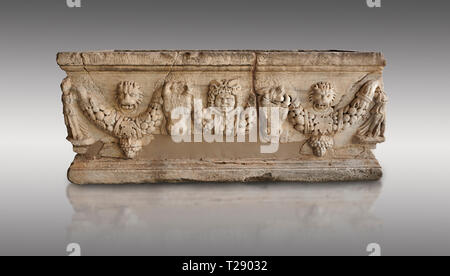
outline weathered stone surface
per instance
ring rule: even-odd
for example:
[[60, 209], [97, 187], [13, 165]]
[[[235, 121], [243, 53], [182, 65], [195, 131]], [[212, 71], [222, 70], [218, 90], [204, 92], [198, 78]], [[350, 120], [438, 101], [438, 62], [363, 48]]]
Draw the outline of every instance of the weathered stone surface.
[[384, 91], [382, 72], [386, 62], [381, 54], [339, 51], [106, 51], [102, 52], [58, 53], [57, 62], [68, 76], [62, 83], [65, 122], [68, 129], [68, 139], [78, 154], [68, 173], [69, 179], [76, 184], [113, 183], [142, 183], [198, 181], [242, 182], [257, 181], [342, 181], [379, 179], [382, 174], [380, 166], [371, 152], [377, 143], [384, 142], [387, 97]]

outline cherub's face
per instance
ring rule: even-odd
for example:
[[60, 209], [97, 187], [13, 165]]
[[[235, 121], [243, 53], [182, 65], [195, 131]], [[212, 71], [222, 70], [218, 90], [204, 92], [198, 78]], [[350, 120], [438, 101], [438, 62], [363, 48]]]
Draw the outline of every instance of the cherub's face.
[[118, 87], [118, 102], [121, 109], [127, 111], [132, 111], [136, 110], [139, 105], [142, 101], [143, 96], [139, 86], [136, 83], [132, 82], [121, 82]]
[[324, 90], [316, 89], [312, 92], [311, 96], [311, 100], [313, 104], [315, 109], [319, 110], [323, 110], [327, 109], [331, 107], [336, 95], [334, 91], [332, 90]]
[[235, 96], [227, 93], [223, 93], [216, 96], [215, 101], [215, 106], [220, 108], [227, 109], [231, 109], [235, 108], [236, 101]]

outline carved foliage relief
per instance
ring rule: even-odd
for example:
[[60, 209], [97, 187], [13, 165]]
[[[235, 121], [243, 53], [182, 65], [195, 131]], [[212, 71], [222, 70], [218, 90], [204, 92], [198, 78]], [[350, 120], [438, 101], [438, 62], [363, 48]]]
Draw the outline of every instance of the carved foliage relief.
[[62, 85], [73, 97], [77, 97], [79, 105], [86, 117], [98, 127], [119, 139], [120, 146], [127, 158], [134, 158], [142, 148], [143, 144], [142, 138], [147, 135], [151, 135], [162, 125], [163, 117], [161, 100], [157, 96], [153, 98], [146, 111], [135, 116], [127, 112], [136, 110], [138, 106], [142, 103], [142, 93], [137, 83], [128, 81], [120, 82], [117, 87], [117, 103], [114, 105], [108, 104], [104, 98], [89, 92], [83, 84], [77, 85], [73, 85], [70, 78], [66, 78]]
[[[308, 93], [308, 102], [302, 102], [297, 98], [288, 93], [285, 86], [277, 84], [257, 90], [260, 107], [280, 107], [280, 121], [279, 125], [287, 119], [294, 129], [309, 138], [306, 141], [316, 156], [321, 157], [334, 147], [334, 135], [354, 126], [363, 123], [359, 129], [356, 138], [362, 143], [372, 144], [384, 141], [385, 121], [387, 97], [382, 88], [381, 81], [377, 79], [365, 82], [356, 94], [353, 100], [346, 106], [340, 108], [340, 102], [336, 102], [337, 96], [337, 90], [331, 82], [317, 82], [312, 85]], [[267, 116], [267, 120], [270, 121], [270, 116]], [[269, 127], [267, 133], [271, 132]]]
[[[289, 120], [296, 130], [306, 135], [310, 136], [308, 143], [311, 147], [315, 155], [320, 157], [326, 154], [327, 150], [332, 149], [334, 145], [333, 139], [334, 135], [361, 122], [361, 120], [368, 119], [358, 131], [361, 141], [370, 136], [376, 139], [384, 139], [385, 106], [387, 102], [386, 94], [382, 90], [380, 80], [376, 80], [366, 82], [356, 95], [349, 105], [338, 108], [335, 102], [336, 98], [336, 91], [332, 84], [327, 82], [320, 82], [312, 86], [309, 96], [310, 108], [305, 107], [299, 103], [293, 104], [288, 114]], [[367, 111], [373, 106], [371, 114]]]
[[[282, 84], [268, 85], [250, 92], [244, 103], [238, 99], [243, 92], [239, 79], [211, 80], [207, 91], [194, 91], [194, 85], [182, 80], [166, 82], [154, 91], [144, 91], [138, 83], [130, 80], [123, 80], [118, 83], [115, 93], [115, 103], [110, 103], [99, 93], [91, 93], [92, 86], [73, 81], [68, 77], [62, 83], [61, 88], [63, 92], [64, 116], [68, 131], [68, 139], [75, 145], [88, 145], [93, 143], [84, 120], [80, 120], [76, 111], [81, 110], [85, 118], [102, 131], [117, 139], [121, 149], [127, 158], [135, 158], [141, 150], [154, 134], [171, 134], [174, 126], [179, 123], [179, 119], [174, 119], [173, 111], [182, 108], [190, 121], [194, 122], [194, 126], [201, 126], [205, 131], [222, 133], [233, 136], [240, 132], [247, 133], [257, 125], [257, 107], [266, 108], [277, 107], [279, 111], [277, 119], [281, 123], [288, 121], [295, 130], [307, 137], [306, 143], [317, 157], [321, 157], [334, 148], [334, 136], [338, 133], [357, 125], [359, 126], [356, 137], [359, 143], [373, 144], [384, 141], [387, 97], [383, 90], [381, 80], [371, 80], [364, 83], [357, 92], [349, 104], [341, 107], [341, 102], [337, 102], [337, 92], [332, 82], [325, 81], [313, 83], [308, 93], [307, 102], [302, 102]], [[204, 94], [207, 102], [202, 103], [204, 110], [200, 121], [195, 121], [195, 95]], [[263, 112], [268, 126], [263, 135], [280, 135], [282, 129], [271, 129], [271, 116]], [[143, 106], [145, 94], [154, 92], [147, 107]], [[185, 128], [191, 128], [187, 123]], [[137, 110], [144, 110], [140, 114]]]

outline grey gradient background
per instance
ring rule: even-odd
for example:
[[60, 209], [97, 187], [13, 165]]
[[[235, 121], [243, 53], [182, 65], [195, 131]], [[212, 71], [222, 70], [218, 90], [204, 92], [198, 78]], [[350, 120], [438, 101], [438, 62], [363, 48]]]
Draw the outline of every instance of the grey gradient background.
[[[450, 255], [449, 109], [450, 93], [448, 88], [450, 56], [449, 47], [450, 5], [447, 1], [383, 0], [381, 9], [369, 9], [363, 0], [258, 1], [230, 0], [189, 1], [85, 0], [81, 9], [67, 9], [64, 0], [28, 1], [2, 1], [0, 9], [0, 153], [0, 255], [66, 255], [65, 248], [69, 242], [80, 242], [83, 254], [185, 255], [366, 255], [366, 245], [371, 242], [380, 243], [383, 255]], [[289, 184], [221, 185], [159, 185], [139, 187], [75, 187], [66, 181], [66, 171], [74, 155], [69, 142], [65, 141], [66, 131], [63, 120], [59, 84], [65, 75], [56, 65], [55, 56], [58, 51], [101, 50], [106, 49], [339, 49], [383, 52], [389, 63], [385, 71], [385, 84], [389, 97], [387, 142], [379, 146], [375, 152], [386, 174], [379, 183], [296, 185]], [[92, 203], [83, 206], [85, 200]]]

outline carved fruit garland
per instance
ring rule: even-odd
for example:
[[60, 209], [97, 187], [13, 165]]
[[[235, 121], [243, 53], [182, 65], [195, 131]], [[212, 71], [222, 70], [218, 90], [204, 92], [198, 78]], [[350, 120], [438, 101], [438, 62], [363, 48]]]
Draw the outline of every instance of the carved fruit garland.
[[[350, 104], [342, 108], [335, 110], [333, 103], [335, 96], [334, 88], [331, 84], [322, 82], [314, 85], [310, 94], [310, 100], [313, 108], [308, 109], [298, 104], [291, 105], [288, 117], [290, 122], [297, 131], [310, 136], [308, 142], [316, 156], [320, 157], [324, 156], [329, 149], [333, 148], [334, 144], [332, 137], [337, 133], [345, 129], [354, 125], [367, 116], [368, 110], [375, 97], [375, 105], [368, 120], [360, 129], [359, 134], [364, 135], [372, 134], [373, 136], [377, 136], [383, 133], [385, 117], [384, 119], [386, 98], [385, 93], [381, 90], [379, 80], [368, 81], [360, 90]], [[326, 100], [328, 98], [333, 100]]]
[[[96, 125], [119, 139], [120, 146], [127, 158], [134, 158], [142, 148], [143, 144], [142, 139], [144, 136], [153, 134], [162, 125], [164, 118], [160, 94], [156, 93], [146, 111], [134, 117], [128, 116], [124, 114], [119, 110], [112, 107], [106, 106], [104, 99], [99, 99], [92, 94], [94, 93], [89, 93], [83, 84], [76, 87], [72, 87], [70, 78], [66, 78], [63, 82], [63, 86], [69, 86], [77, 92], [79, 97], [79, 104], [82, 110], [89, 119]], [[122, 82], [118, 85], [125, 91], [130, 91], [132, 88], [126, 88], [127, 85], [137, 89], [136, 83], [132, 82]], [[134, 108], [133, 104], [128, 105], [121, 105], [129, 108], [129, 106]], [[140, 100], [135, 103], [140, 104]]]
[[[331, 83], [325, 82], [320, 82], [312, 86], [309, 96], [311, 107], [307, 108], [287, 94], [283, 86], [277, 86], [273, 88], [264, 88], [258, 91], [260, 107], [279, 107], [286, 111], [288, 120], [297, 131], [309, 136], [308, 143], [316, 156], [321, 157], [334, 146], [333, 138], [335, 134], [358, 123], [363, 119], [367, 119], [358, 130], [358, 137], [364, 144], [384, 140], [385, 120], [387, 97], [381, 88], [379, 80], [373, 80], [365, 83], [350, 104], [336, 110], [334, 102], [336, 97], [335, 89]], [[188, 84], [181, 82], [166, 83], [163, 88], [163, 92], [155, 92], [146, 111], [136, 116], [127, 115], [131, 111], [135, 111], [142, 102], [143, 94], [138, 84], [131, 81], [123, 81], [118, 84], [117, 107], [106, 106], [104, 99], [95, 95], [95, 93], [89, 93], [85, 85], [80, 85], [73, 87], [70, 78], [66, 78], [61, 85], [63, 92], [64, 112], [70, 138], [80, 140], [85, 139], [83, 127], [79, 122], [73, 120], [74, 104], [78, 96], [79, 105], [87, 117], [99, 127], [119, 139], [120, 146], [127, 158], [134, 158], [142, 148], [144, 136], [154, 134], [163, 124], [165, 117], [171, 118], [170, 111], [175, 107], [185, 107], [192, 111], [192, 95]], [[219, 113], [232, 111], [236, 106], [236, 95], [240, 88], [239, 82], [235, 80], [212, 81], [208, 95], [208, 106], [216, 108]], [[247, 131], [254, 127], [255, 115], [242, 113], [239, 121], [236, 125], [238, 131]], [[247, 107], [256, 107], [256, 100], [254, 96], [249, 98]], [[284, 121], [287, 117], [286, 113], [280, 116], [280, 121]], [[210, 123], [207, 119], [203, 124], [207, 129]]]

